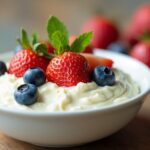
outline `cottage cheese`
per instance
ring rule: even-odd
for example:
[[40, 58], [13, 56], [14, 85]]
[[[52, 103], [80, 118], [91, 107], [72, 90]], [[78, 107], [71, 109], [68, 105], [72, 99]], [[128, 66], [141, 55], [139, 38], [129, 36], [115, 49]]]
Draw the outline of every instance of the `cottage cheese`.
[[115, 85], [111, 86], [99, 87], [95, 82], [85, 83], [78, 83], [76, 86], [72, 87], [60, 87], [53, 83], [49, 82], [48, 82], [40, 87], [38, 89], [39, 94], [38, 98], [38, 102], [30, 106], [26, 106], [18, 104], [15, 100], [14, 97], [14, 92], [17, 88], [20, 85], [24, 83], [22, 78], [16, 78], [14, 75], [6, 74], [0, 77], [0, 107], [11, 109], [18, 109], [28, 111], [41, 111], [45, 112], [64, 111], [74, 111], [92, 109], [97, 109], [110, 105], [115, 105], [116, 103], [120, 103], [124, 101], [126, 101], [130, 98], [136, 96], [140, 91], [139, 86], [132, 80], [130, 76], [117, 69], [114, 69], [114, 70], [116, 77], [116, 81]]

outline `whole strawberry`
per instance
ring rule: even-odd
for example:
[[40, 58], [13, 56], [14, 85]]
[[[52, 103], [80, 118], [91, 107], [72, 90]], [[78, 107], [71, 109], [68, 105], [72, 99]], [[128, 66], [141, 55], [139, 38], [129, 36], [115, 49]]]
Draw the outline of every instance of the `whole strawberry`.
[[124, 35], [126, 39], [131, 45], [135, 45], [140, 39], [143, 34], [143, 33], [148, 32], [150, 33], [150, 4], [145, 4], [143, 5], [142, 5], [138, 8], [137, 8], [133, 14], [133, 15], [130, 22], [129, 23], [124, 33]]
[[150, 67], [150, 42], [146, 41], [143, 41], [135, 45], [131, 51], [131, 56], [139, 60], [145, 64], [149, 67]]
[[38, 43], [34, 39], [32, 44], [29, 39], [25, 30], [22, 30], [22, 38], [18, 40], [21, 46], [22, 48], [23, 46], [23, 50], [22, 50], [15, 54], [13, 58], [11, 59], [8, 71], [10, 74], [14, 74], [17, 77], [22, 77], [26, 71], [30, 68], [35, 67], [39, 67], [45, 71], [49, 62], [49, 58], [51, 57], [49, 53], [47, 52], [46, 47], [47, 49], [46, 45]]
[[47, 68], [46, 75], [48, 80], [56, 83], [57, 85], [62, 86], [67, 86], [65, 87], [73, 86], [79, 83], [80, 82], [85, 82], [85, 83], [90, 81], [89, 70], [89, 66], [87, 60], [82, 56], [81, 55], [74, 52], [64, 52], [63, 54], [59, 55], [51, 60]]
[[81, 35], [69, 46], [69, 39], [68, 32], [66, 28], [63, 23], [56, 18], [57, 17], [52, 16], [51, 18], [50, 16], [48, 23], [47, 28], [49, 39], [55, 49], [55, 55], [56, 55], [50, 62], [47, 68], [46, 73], [47, 80], [53, 82], [60, 86], [63, 86], [68, 87], [77, 85], [80, 81], [85, 83], [90, 81], [89, 66], [88, 62], [85, 57], [79, 54], [78, 53], [82, 52], [90, 43], [92, 37], [92, 33], [91, 32], [85, 33]]
[[87, 31], [93, 31], [94, 35], [92, 41], [92, 45], [96, 48], [107, 48], [110, 43], [111, 45], [111, 43], [116, 41], [117, 40], [119, 36], [119, 32], [116, 26], [112, 21], [107, 18], [100, 16], [95, 16], [91, 18], [85, 22], [81, 30], [84, 32]]
[[43, 69], [45, 71], [47, 67], [49, 61], [43, 57], [39, 56], [34, 52], [31, 50], [26, 49], [24, 50], [23, 50], [19, 52], [14, 56], [10, 62], [9, 68], [9, 72], [10, 74], [14, 74], [17, 77], [22, 77], [26, 71], [30, 68], [35, 67], [39, 67]]

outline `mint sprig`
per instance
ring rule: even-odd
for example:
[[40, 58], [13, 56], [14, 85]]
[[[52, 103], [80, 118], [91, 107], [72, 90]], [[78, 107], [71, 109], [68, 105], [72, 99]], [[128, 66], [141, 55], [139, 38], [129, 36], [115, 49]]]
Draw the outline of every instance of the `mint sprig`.
[[70, 48], [68, 44], [68, 41], [62, 33], [63, 32], [57, 31], [52, 34], [52, 38], [51, 43], [54, 45], [56, 50], [55, 53], [59, 55], [60, 54], [67, 50], [70, 50]]
[[88, 32], [84, 33], [77, 38], [72, 44], [70, 49], [73, 51], [80, 52], [82, 52], [89, 44], [92, 38], [93, 34], [92, 32]]
[[68, 48], [69, 35], [66, 27], [59, 19], [54, 16], [50, 16], [52, 17], [49, 17], [47, 25], [47, 30], [49, 39], [53, 46], [56, 50], [56, 52], [55, 50], [56, 54], [60, 54], [61, 51], [62, 53], [67, 46]]
[[68, 31], [66, 27], [59, 19], [54, 16], [50, 16], [47, 23], [47, 30], [49, 39], [51, 43], [55, 49], [55, 54], [60, 54], [67, 51], [80, 52], [81, 52], [90, 44], [92, 37], [92, 32], [88, 32], [81, 35], [75, 40], [71, 46], [70, 48], [69, 43], [69, 38]]

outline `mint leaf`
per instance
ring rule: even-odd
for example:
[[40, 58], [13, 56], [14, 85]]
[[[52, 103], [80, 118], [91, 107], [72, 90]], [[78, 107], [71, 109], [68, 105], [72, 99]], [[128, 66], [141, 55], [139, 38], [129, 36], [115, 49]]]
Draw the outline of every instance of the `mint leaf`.
[[48, 50], [47, 46], [45, 44], [39, 43], [35, 43], [37, 44], [34, 44], [33, 48], [36, 53], [41, 56], [43, 56], [49, 59], [53, 58], [54, 56], [54, 55], [49, 53]]
[[21, 39], [22, 47], [26, 49], [27, 48], [28, 49], [29, 47], [29, 49], [33, 47], [30, 45], [30, 41], [27, 33], [23, 28], [21, 31]]
[[82, 52], [90, 43], [92, 39], [93, 33], [91, 32], [88, 32], [84, 33], [77, 38], [72, 44], [71, 46], [71, 50], [77, 52]]
[[[56, 45], [53, 45], [56, 49], [57, 52], [57, 46], [59, 51], [60, 51], [60, 47], [63, 48], [66, 46], [64, 45], [68, 45], [69, 37], [67, 29], [65, 25], [57, 18], [53, 16], [51, 16], [48, 20], [47, 26], [47, 30], [49, 39], [52, 44], [54, 44]], [[55, 41], [54, 36], [58, 37], [57, 38]], [[61, 39], [61, 42], [58, 42], [58, 39]], [[58, 47], [55, 43], [59, 43], [59, 45]], [[61, 32], [59, 33], [55, 33], [56, 32]], [[54, 33], [56, 34], [55, 36]]]
[[65, 51], [70, 49], [68, 45], [68, 41], [65, 37], [62, 32], [58, 31], [56, 31], [52, 34], [51, 41], [51, 42], [53, 46], [56, 50], [55, 51], [56, 54], [60, 54], [64, 52]]

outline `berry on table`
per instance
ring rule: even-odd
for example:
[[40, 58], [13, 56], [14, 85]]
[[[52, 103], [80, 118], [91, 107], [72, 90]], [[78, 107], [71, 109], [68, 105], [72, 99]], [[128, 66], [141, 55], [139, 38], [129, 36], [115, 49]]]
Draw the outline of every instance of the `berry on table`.
[[6, 71], [7, 73], [7, 68], [5, 63], [2, 61], [0, 61], [0, 76], [4, 74], [5, 74]]
[[25, 83], [28, 83], [33, 84], [37, 86], [39, 86], [43, 85], [46, 81], [45, 73], [44, 72], [41, 68], [37, 67], [33, 68], [31, 68], [26, 71], [23, 77]]
[[15, 92], [14, 95], [16, 102], [23, 105], [30, 105], [34, 104], [37, 100], [37, 93], [38, 95], [37, 87], [35, 85], [31, 84], [24, 84], [20, 86], [19, 86]]
[[149, 68], [150, 66], [150, 41], [142, 41], [140, 42], [133, 47], [130, 54], [132, 57], [142, 62], [148, 66]]
[[110, 86], [114, 85], [115, 81], [115, 75], [111, 68], [104, 66], [99, 66], [95, 68], [92, 74], [92, 78], [94, 82], [95, 81], [99, 86]]

